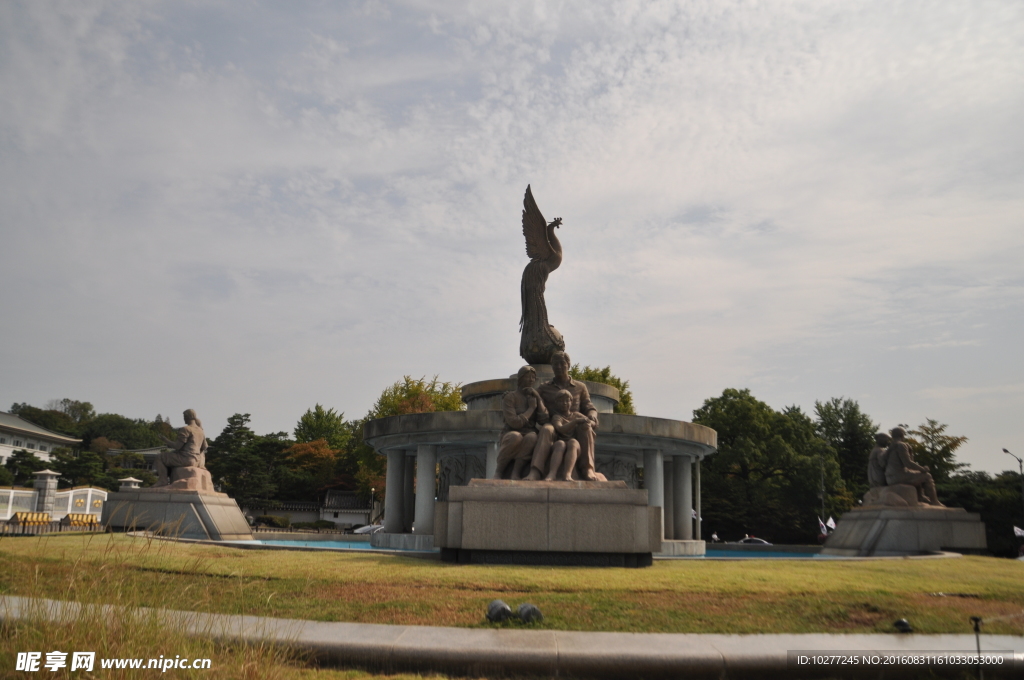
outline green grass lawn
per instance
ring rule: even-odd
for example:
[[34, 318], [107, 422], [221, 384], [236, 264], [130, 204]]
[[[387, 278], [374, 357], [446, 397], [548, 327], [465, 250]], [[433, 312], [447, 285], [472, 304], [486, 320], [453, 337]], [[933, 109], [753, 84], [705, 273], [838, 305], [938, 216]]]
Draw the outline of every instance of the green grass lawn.
[[[546, 619], [535, 627], [564, 630], [695, 633], [891, 632], [894, 619], [907, 618], [920, 633], [970, 633], [969, 616], [983, 616], [985, 633], [1024, 635], [1024, 562], [982, 557], [861, 561], [657, 561], [652, 568], [638, 569], [451, 565], [433, 561], [360, 553], [245, 550], [108, 535], [60, 535], [36, 538], [0, 537], [0, 589], [3, 593], [114, 604], [127, 604], [200, 611], [334, 621], [474, 627], [488, 626], [483, 616], [488, 601], [499, 597], [514, 607], [528, 600], [542, 609]], [[939, 592], [966, 596], [935, 596]]]

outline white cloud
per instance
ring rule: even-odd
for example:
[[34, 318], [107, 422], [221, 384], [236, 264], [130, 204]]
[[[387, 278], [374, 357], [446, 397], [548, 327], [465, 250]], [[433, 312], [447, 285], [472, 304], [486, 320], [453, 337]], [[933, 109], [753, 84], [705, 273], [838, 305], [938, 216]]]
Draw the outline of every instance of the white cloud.
[[[102, 409], [152, 417], [203, 399], [204, 419], [216, 424], [235, 411], [252, 412], [257, 429], [284, 429], [317, 400], [359, 416], [383, 386], [406, 373], [469, 381], [513, 373], [517, 364], [518, 279], [525, 261], [518, 224], [522, 190], [531, 182], [544, 215], [564, 217], [565, 264], [548, 281], [548, 309], [580, 362], [608, 365], [631, 380], [643, 411], [679, 419], [726, 386], [747, 386], [775, 406], [850, 394], [880, 421], [937, 416], [992, 449], [972, 427], [1010, 438], [1013, 427], [975, 419], [968, 394], [935, 402], [929, 389], [985, 389], [1024, 380], [1016, 349], [1021, 329], [1022, 227], [1024, 10], [1012, 2], [863, 4], [674, 2], [384, 3], [306, 6], [94, 2], [65, 4], [7, 3], [0, 8], [0, 213], [5, 256], [0, 273], [0, 310], [33, 339], [0, 345], [0, 399], [39, 402], [62, 396], [90, 399]], [[1013, 391], [992, 407], [1010, 424], [1024, 400]]]

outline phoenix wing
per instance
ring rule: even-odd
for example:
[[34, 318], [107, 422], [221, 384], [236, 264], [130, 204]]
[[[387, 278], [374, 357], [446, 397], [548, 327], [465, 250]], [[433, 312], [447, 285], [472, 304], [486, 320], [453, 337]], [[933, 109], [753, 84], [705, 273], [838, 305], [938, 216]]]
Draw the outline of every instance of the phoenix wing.
[[524, 207], [522, 215], [522, 222], [523, 232], [526, 242], [526, 251], [531, 260], [546, 260], [554, 253], [547, 235], [547, 224], [534, 199], [530, 186], [528, 185], [524, 199]]

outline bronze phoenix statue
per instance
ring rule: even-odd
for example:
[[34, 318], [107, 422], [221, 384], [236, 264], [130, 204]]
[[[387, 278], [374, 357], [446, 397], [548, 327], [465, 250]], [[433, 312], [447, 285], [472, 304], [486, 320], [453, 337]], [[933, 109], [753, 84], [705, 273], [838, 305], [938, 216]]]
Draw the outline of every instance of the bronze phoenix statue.
[[530, 260], [523, 272], [521, 287], [522, 315], [520, 322], [521, 338], [520, 355], [531, 364], [550, 364], [552, 353], [565, 350], [565, 342], [560, 332], [549, 324], [544, 295], [548, 275], [560, 266], [562, 259], [562, 249], [554, 231], [562, 222], [560, 217], [547, 224], [536, 203], [529, 184], [525, 192], [522, 220], [523, 233], [526, 241], [526, 250]]

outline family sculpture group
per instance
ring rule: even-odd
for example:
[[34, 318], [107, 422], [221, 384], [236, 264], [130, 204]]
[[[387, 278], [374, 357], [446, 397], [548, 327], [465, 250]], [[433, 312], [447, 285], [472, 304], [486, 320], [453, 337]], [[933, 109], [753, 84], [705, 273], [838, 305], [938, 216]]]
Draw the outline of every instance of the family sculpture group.
[[[864, 505], [915, 505], [915, 503], [938, 507], [946, 507], [938, 501], [934, 480], [927, 466], [923, 466], [914, 461], [910, 447], [906, 442], [906, 431], [901, 427], [895, 427], [890, 434], [880, 433], [875, 435], [876, 445], [869, 456], [868, 475], [870, 489], [864, 500]], [[910, 491], [909, 495], [896, 493], [900, 491]]]
[[518, 388], [505, 394], [502, 401], [505, 427], [500, 440], [495, 478], [558, 481], [606, 481], [605, 476], [595, 470], [595, 432], [599, 425], [598, 413], [583, 382], [574, 380], [569, 376], [570, 358], [564, 351], [556, 351], [550, 356], [554, 379], [535, 387], [536, 370], [527, 364], [518, 371]]

